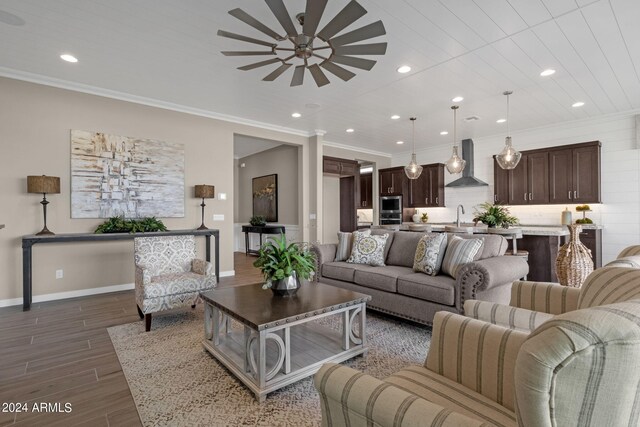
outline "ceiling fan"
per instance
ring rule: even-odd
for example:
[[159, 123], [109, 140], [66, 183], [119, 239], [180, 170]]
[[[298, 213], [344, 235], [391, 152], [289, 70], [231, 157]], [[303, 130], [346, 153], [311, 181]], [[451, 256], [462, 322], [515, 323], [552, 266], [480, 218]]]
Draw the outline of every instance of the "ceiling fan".
[[[308, 69], [317, 86], [321, 87], [330, 83], [322, 68], [347, 82], [356, 74], [338, 64], [370, 71], [377, 61], [351, 56], [352, 55], [382, 55], [386, 53], [387, 43], [352, 44], [386, 34], [382, 21], [378, 21], [338, 36], [335, 36], [368, 12], [355, 0], [350, 1], [338, 14], [319, 31], [317, 29], [328, 0], [307, 0], [305, 12], [297, 15], [296, 19], [302, 27], [301, 33], [297, 30], [282, 0], [264, 0], [287, 34], [282, 36], [239, 8], [231, 10], [229, 14], [275, 40], [265, 41], [221, 30], [216, 34], [223, 37], [264, 46], [271, 49], [262, 51], [222, 51], [225, 56], [274, 56], [276, 57], [237, 68], [244, 71], [279, 63], [280, 65], [262, 80], [272, 82], [295, 64], [288, 62], [295, 58], [302, 60], [302, 64], [295, 66], [290, 86], [299, 86], [303, 84], [305, 69]], [[292, 43], [293, 47], [288, 47], [288, 42]]]

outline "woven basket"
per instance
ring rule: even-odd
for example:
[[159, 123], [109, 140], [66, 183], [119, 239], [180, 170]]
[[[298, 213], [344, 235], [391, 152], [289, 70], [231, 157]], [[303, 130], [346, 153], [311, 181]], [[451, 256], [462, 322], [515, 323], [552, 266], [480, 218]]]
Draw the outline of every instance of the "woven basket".
[[570, 233], [570, 239], [568, 243], [562, 246], [559, 250], [556, 262], [556, 268], [558, 279], [561, 285], [579, 288], [582, 284], [587, 276], [593, 271], [594, 266], [590, 250], [583, 244], [580, 241], [579, 235], [582, 230], [581, 225], [574, 224], [568, 226]]

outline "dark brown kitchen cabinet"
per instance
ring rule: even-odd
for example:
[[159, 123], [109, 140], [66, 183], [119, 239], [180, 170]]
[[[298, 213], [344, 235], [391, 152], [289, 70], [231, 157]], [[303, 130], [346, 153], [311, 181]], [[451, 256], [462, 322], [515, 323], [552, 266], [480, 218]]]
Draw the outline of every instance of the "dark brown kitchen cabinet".
[[547, 152], [537, 152], [529, 154], [523, 154], [521, 159], [516, 168], [510, 171], [509, 176], [509, 204], [514, 205], [539, 204], [545, 204], [549, 203], [549, 164]]
[[382, 169], [379, 171], [380, 195], [404, 195], [408, 194], [407, 189], [408, 187], [406, 182], [407, 180], [403, 167], [396, 167], [394, 168]]
[[597, 203], [601, 202], [600, 189], [600, 142], [593, 142], [567, 148], [550, 151], [550, 203]]
[[579, 236], [582, 243], [591, 251], [591, 255], [594, 263], [594, 268], [602, 268], [602, 229], [583, 229]]
[[405, 207], [417, 208], [424, 207], [444, 207], [445, 203], [444, 194], [444, 164], [431, 164], [427, 165], [423, 165], [423, 170], [419, 178], [412, 180], [408, 180], [408, 188], [409, 199], [404, 203]]
[[323, 173], [335, 175], [346, 176], [354, 176], [359, 174], [359, 165], [357, 161], [324, 156], [323, 159]]
[[358, 208], [367, 209], [373, 209], [373, 204], [372, 200], [373, 198], [373, 183], [372, 174], [365, 174], [360, 176], [360, 203]]
[[502, 169], [497, 162], [494, 155], [494, 203], [505, 204], [509, 204], [509, 170]]

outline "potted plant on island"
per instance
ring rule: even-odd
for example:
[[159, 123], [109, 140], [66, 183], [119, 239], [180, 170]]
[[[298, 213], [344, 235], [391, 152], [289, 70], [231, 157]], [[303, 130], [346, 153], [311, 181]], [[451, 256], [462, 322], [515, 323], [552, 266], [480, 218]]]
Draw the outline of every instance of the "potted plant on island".
[[287, 244], [285, 235], [281, 234], [280, 236], [269, 240], [261, 247], [258, 253], [258, 258], [253, 265], [260, 269], [265, 279], [264, 289], [270, 288], [275, 295], [282, 296], [287, 296], [295, 294], [300, 286], [300, 279], [308, 279], [315, 273], [315, 256], [308, 249], [307, 244], [295, 243]]
[[498, 227], [507, 228], [512, 225], [518, 224], [519, 222], [518, 218], [510, 214], [509, 208], [503, 205], [486, 202], [476, 206], [474, 220], [474, 225], [480, 222], [485, 224], [490, 228], [494, 228]]

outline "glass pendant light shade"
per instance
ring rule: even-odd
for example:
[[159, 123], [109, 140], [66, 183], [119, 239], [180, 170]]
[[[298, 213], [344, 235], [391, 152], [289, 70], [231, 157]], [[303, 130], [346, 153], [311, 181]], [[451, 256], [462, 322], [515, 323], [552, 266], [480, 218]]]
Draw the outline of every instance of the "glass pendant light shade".
[[507, 133], [508, 135], [505, 139], [505, 145], [502, 151], [496, 156], [496, 160], [501, 168], [506, 170], [510, 170], [515, 169], [519, 162], [522, 156], [522, 154], [513, 148], [510, 133], [509, 108], [509, 96], [514, 92], [510, 91], [506, 91], [502, 94], [507, 97], [507, 125], [508, 129]]
[[412, 180], [418, 179], [422, 173], [423, 167], [418, 164], [416, 160], [415, 147], [415, 125], [416, 117], [410, 118], [412, 125], [412, 152], [411, 159], [410, 163], [406, 166], [404, 168], [405, 173], [408, 178]]
[[453, 148], [452, 156], [446, 163], [446, 168], [450, 174], [456, 174], [461, 173], [464, 169], [466, 165], [466, 161], [461, 158], [458, 153], [458, 147], [456, 144]]
[[454, 126], [453, 147], [452, 156], [445, 164], [447, 169], [450, 174], [456, 174], [461, 173], [464, 169], [466, 165], [466, 161], [461, 158], [458, 153], [457, 134], [456, 123], [457, 125], [457, 112], [458, 106], [452, 106], [451, 108], [454, 113]]
[[502, 169], [511, 170], [515, 168], [519, 162], [522, 156], [522, 154], [513, 148], [510, 135], [505, 138], [505, 146], [501, 152], [496, 156], [496, 160]]
[[406, 176], [410, 179], [417, 179], [421, 175], [423, 168], [423, 167], [418, 164], [416, 160], [416, 155], [414, 152], [411, 157], [411, 160], [409, 164], [404, 168]]

